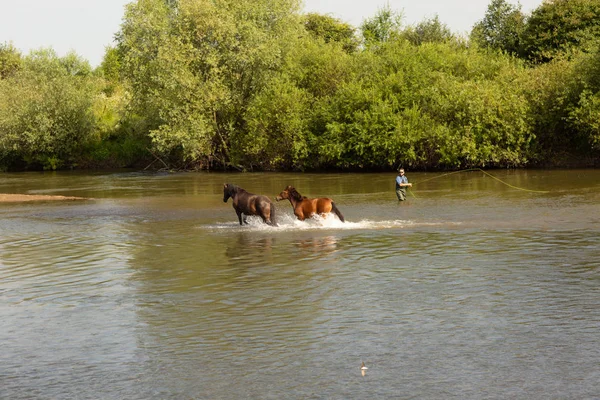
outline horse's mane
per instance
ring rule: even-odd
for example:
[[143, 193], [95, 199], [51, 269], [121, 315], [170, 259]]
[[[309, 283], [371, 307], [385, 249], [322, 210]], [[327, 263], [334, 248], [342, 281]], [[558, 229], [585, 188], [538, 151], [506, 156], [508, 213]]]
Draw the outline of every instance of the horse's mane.
[[245, 192], [246, 190], [234, 184], [227, 184], [230, 192], [233, 193], [241, 192], [241, 191]]
[[295, 199], [296, 201], [300, 201], [306, 198], [306, 196], [302, 196], [294, 187], [290, 187], [290, 188], [288, 191], [291, 197]]

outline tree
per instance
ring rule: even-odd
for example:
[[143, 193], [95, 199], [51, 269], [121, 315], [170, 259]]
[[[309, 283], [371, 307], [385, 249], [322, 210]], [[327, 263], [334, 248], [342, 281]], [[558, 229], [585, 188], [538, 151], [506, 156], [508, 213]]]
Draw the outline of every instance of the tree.
[[357, 50], [358, 44], [357, 38], [355, 36], [355, 29], [350, 25], [330, 16], [314, 13], [310, 13], [304, 16], [304, 25], [307, 31], [315, 38], [321, 38], [326, 43], [335, 42], [340, 43], [347, 52], [351, 53]]
[[88, 61], [74, 52], [70, 52], [58, 61], [68, 74], [74, 76], [88, 76], [92, 73], [92, 69]]
[[473, 26], [471, 34], [471, 40], [482, 46], [504, 51], [514, 55], [519, 55], [521, 47], [521, 37], [525, 22], [525, 18], [521, 11], [521, 7], [511, 5], [505, 0], [492, 0], [488, 7], [484, 18]]
[[574, 60], [574, 73], [578, 81], [583, 82], [577, 103], [576, 105], [569, 107], [568, 125], [576, 132], [574, 136], [578, 137], [582, 152], [600, 154], [600, 43], [592, 52], [588, 53], [578, 54]]
[[19, 51], [10, 43], [4, 43], [0, 45], [0, 79], [6, 78], [17, 71], [21, 66], [21, 55]]
[[547, 62], [559, 55], [575, 48], [588, 50], [600, 36], [600, 3], [596, 0], [551, 0], [543, 2], [541, 6], [534, 10], [528, 19], [523, 34], [523, 52], [525, 57], [534, 62], [541, 63]]
[[256, 165], [263, 169], [301, 169], [306, 164], [309, 152], [308, 143], [308, 127], [310, 109], [309, 94], [284, 79], [274, 79], [258, 94], [254, 97], [244, 116], [249, 131], [235, 136], [236, 145], [234, 149], [238, 153], [235, 158], [241, 161], [245, 165]]
[[122, 58], [121, 55], [116, 47], [106, 47], [104, 56], [102, 61], [98, 69], [102, 76], [109, 81], [113, 83], [118, 83], [121, 79]]
[[409, 27], [402, 32], [402, 36], [415, 45], [420, 45], [424, 43], [441, 42], [446, 42], [454, 39], [454, 36], [449, 28], [439, 20], [437, 15], [430, 19], [423, 20], [414, 27]]
[[231, 137], [234, 132], [246, 129], [242, 116], [253, 96], [260, 91], [281, 67], [286, 54], [297, 39], [302, 29], [298, 17], [299, 3], [295, 0], [182, 0], [168, 5], [162, 0], [141, 0], [128, 6], [121, 32], [118, 36], [119, 50], [123, 56], [123, 70], [132, 86], [134, 106], [138, 113], [146, 118], [154, 144], [163, 154], [175, 153], [186, 161], [216, 159], [225, 164], [231, 162]]
[[360, 28], [364, 41], [367, 46], [388, 41], [393, 35], [398, 33], [401, 27], [402, 13], [399, 13], [392, 10], [388, 4], [382, 8], [372, 17], [367, 19], [361, 24]]
[[93, 139], [95, 121], [91, 110], [99, 85], [95, 78], [83, 75], [73, 74], [73, 65], [86, 65], [75, 53], [60, 59], [51, 49], [41, 49], [33, 52], [24, 58], [21, 70], [0, 81], [0, 165], [6, 167], [16, 160], [25, 160], [26, 164], [37, 164], [49, 169], [55, 169], [73, 164], [86, 143]]
[[582, 138], [587, 150], [600, 154], [600, 92], [593, 93], [590, 91], [583, 91], [579, 100], [578, 106], [572, 110], [569, 116], [569, 121], [572, 126], [577, 129], [578, 134]]

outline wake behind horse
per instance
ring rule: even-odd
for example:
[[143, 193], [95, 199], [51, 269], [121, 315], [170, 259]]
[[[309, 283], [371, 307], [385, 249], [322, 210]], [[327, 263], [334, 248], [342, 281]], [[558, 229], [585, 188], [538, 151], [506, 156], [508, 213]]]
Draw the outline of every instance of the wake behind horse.
[[230, 197], [232, 197], [233, 207], [238, 217], [240, 225], [247, 224], [246, 216], [251, 215], [255, 215], [260, 216], [265, 223], [269, 225], [276, 226], [275, 217], [275, 208], [273, 203], [267, 196], [250, 193], [238, 186], [226, 183], [223, 190], [224, 194], [223, 201], [227, 202]]
[[288, 199], [293, 207], [294, 213], [299, 220], [303, 221], [307, 218], [309, 218], [316, 214], [318, 214], [322, 216], [331, 212], [335, 213], [342, 222], [345, 222], [344, 217], [331, 198], [307, 198], [306, 196], [302, 196], [293, 186], [287, 186], [276, 198], [277, 201]]

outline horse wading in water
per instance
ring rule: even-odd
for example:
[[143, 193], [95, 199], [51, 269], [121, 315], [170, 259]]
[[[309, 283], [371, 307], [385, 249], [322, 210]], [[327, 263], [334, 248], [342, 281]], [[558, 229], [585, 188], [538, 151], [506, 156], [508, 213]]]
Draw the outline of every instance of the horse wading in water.
[[307, 198], [306, 196], [302, 196], [293, 186], [287, 186], [276, 198], [277, 201], [288, 199], [293, 207], [294, 213], [299, 220], [303, 221], [307, 218], [309, 218], [316, 214], [323, 216], [328, 213], [332, 212], [336, 214], [341, 221], [345, 222], [344, 217], [331, 198]]
[[230, 197], [232, 198], [233, 206], [239, 219], [240, 225], [247, 224], [246, 216], [251, 215], [259, 215], [265, 223], [269, 225], [276, 226], [275, 217], [275, 208], [273, 202], [267, 196], [250, 193], [238, 186], [231, 184], [224, 184], [224, 194], [223, 201], [227, 202]]

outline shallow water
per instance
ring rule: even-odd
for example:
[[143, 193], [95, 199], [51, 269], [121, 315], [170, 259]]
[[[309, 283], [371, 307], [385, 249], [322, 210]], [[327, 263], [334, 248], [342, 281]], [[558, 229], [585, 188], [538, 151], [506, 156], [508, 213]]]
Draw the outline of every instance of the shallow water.
[[[370, 398], [597, 398], [600, 391], [600, 170], [530, 171], [491, 171], [501, 181], [528, 191], [514, 189], [477, 171], [450, 175], [406, 172], [414, 186], [407, 202], [396, 202], [392, 174], [232, 174], [210, 173], [153, 174], [137, 173], [32, 173], [0, 175], [0, 193], [55, 194], [94, 198], [83, 202], [0, 204], [0, 399], [93, 399]], [[230, 203], [222, 203], [222, 185], [225, 181], [273, 197], [289, 183], [305, 195], [333, 197], [348, 223], [332, 218], [296, 221], [287, 202], [276, 203], [280, 227], [269, 227], [250, 217], [248, 226], [240, 227]], [[363, 377], [359, 368], [362, 360], [369, 368]]]

